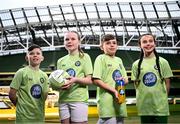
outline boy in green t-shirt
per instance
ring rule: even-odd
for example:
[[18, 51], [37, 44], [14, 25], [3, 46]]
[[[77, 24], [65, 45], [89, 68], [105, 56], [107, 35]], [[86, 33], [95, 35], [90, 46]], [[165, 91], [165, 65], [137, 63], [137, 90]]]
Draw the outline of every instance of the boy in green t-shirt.
[[97, 90], [97, 104], [99, 117], [98, 124], [103, 124], [105, 123], [110, 124], [114, 124], [123, 123], [124, 121], [124, 117], [128, 116], [127, 115], [126, 103], [118, 103], [118, 92], [116, 89], [116, 80], [124, 80], [125, 84], [129, 83], [128, 82], [128, 79], [127, 74], [122, 61], [120, 57], [115, 56], [117, 50], [118, 44], [117, 46], [117, 41], [114, 35], [108, 34], [107, 34], [102, 37], [101, 42], [101, 48], [104, 52], [104, 54], [99, 55], [96, 59], [94, 64], [93, 81], [98, 87]]
[[10, 88], [9, 97], [12, 102], [16, 107], [16, 123], [22, 124], [23, 123], [30, 123], [34, 122], [39, 123], [43, 123], [45, 118], [45, 102], [49, 90], [48, 85], [48, 78], [47, 74], [39, 69], [40, 64], [44, 59], [41, 48], [37, 45], [34, 44], [28, 48], [28, 51], [26, 56], [26, 60], [27, 60], [29, 65], [25, 67], [18, 70], [15, 75], [10, 85]]
[[141, 49], [141, 55], [140, 59], [134, 62], [132, 66], [132, 71], [131, 80], [133, 80], [135, 84], [136, 91], [136, 95], [138, 115], [141, 117], [141, 123], [168, 123], [169, 108], [168, 99], [168, 95], [170, 87], [170, 80], [169, 78], [173, 76], [171, 69], [168, 63], [168, 61], [161, 57], [159, 57], [155, 49], [156, 45], [155, 37], [151, 34], [143, 34], [139, 39], [139, 45]]

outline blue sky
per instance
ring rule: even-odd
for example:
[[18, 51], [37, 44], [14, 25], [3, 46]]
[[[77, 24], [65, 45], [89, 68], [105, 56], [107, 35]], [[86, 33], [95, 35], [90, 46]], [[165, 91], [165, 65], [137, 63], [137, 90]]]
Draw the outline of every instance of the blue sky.
[[52, 5], [63, 4], [78, 3], [85, 3], [89, 2], [93, 3], [98, 2], [125, 2], [123, 1], [130, 2], [147, 2], [151, 1], [153, 2], [164, 1], [162, 2], [169, 1], [177, 1], [175, 0], [1, 0], [0, 9], [1, 10], [7, 9], [18, 8], [27, 7], [42, 6]]

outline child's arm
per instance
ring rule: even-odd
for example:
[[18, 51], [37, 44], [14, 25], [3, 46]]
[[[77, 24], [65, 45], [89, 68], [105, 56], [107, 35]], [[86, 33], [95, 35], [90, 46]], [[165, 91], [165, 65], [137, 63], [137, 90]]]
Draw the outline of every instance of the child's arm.
[[44, 99], [46, 100], [48, 95], [48, 93], [47, 91], [44, 95]]
[[87, 76], [82, 78], [76, 77], [70, 77], [66, 84], [65, 84], [60, 88], [63, 89], [67, 89], [71, 87], [71, 85], [75, 83], [87, 85], [92, 84], [92, 79], [91, 75], [87, 75]]
[[125, 85], [127, 85], [129, 82], [128, 77], [126, 78], [124, 78]]
[[14, 105], [16, 106], [17, 100], [17, 95], [16, 97], [17, 90], [13, 88], [10, 88], [9, 94], [9, 98]]
[[109, 92], [114, 94], [117, 99], [118, 99], [118, 93], [116, 89], [108, 85], [101, 80], [99, 79], [93, 79], [93, 83], [101, 88], [105, 89], [106, 90]]
[[84, 84], [89, 85], [87, 84], [92, 84], [92, 80], [91, 75], [87, 75], [86, 77], [80, 78], [76, 77], [72, 77], [70, 81], [74, 82], [75, 83]]
[[170, 79], [169, 78], [165, 78], [165, 82], [166, 86], [167, 94], [169, 94], [170, 88]]

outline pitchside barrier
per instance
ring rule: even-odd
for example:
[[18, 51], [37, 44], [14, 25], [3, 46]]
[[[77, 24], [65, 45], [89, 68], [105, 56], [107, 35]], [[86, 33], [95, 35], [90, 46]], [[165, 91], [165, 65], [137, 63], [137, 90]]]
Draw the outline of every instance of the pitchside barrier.
[[[179, 93], [180, 89], [180, 70], [173, 70], [173, 75], [174, 75], [171, 79], [171, 86], [169, 96], [169, 103], [175, 104], [179, 104], [180, 102], [180, 91]], [[6, 96], [9, 91], [9, 86], [14, 76], [15, 72], [0, 72], [0, 96], [3, 97], [1, 96]], [[131, 74], [131, 71], [127, 71], [127, 74], [129, 78], [129, 83], [130, 84], [126, 85], [126, 92], [127, 100], [127, 104], [134, 104], [136, 103], [135, 96], [135, 91], [133, 83], [130, 78]], [[94, 103], [91, 101], [95, 101], [92, 99], [95, 99], [96, 95], [96, 86], [94, 85], [90, 85], [89, 88], [90, 102], [90, 103]], [[52, 72], [48, 71], [50, 72], [46, 72], [48, 75]]]

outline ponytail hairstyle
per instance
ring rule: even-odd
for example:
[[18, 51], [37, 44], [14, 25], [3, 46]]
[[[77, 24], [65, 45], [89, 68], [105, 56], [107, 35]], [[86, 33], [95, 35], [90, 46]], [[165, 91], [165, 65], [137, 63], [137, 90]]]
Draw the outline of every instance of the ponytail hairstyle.
[[143, 50], [141, 48], [140, 59], [138, 63], [138, 67], [137, 71], [138, 73], [137, 74], [136, 81], [139, 85], [140, 81], [139, 78], [141, 71], [141, 65], [143, 60], [144, 54]]
[[[79, 53], [79, 57], [82, 58], [84, 56], [84, 52], [81, 48], [79, 44], [78, 49]], [[76, 31], [69, 31], [76, 34], [77, 34], [77, 35], [79, 42], [81, 42], [81, 38], [78, 32]]]
[[[144, 57], [144, 53], [142, 49], [141, 48], [140, 59], [138, 63], [138, 67], [137, 72], [138, 72], [136, 78], [136, 82], [138, 82], [137, 86], [138, 84], [139, 86], [140, 81], [139, 77], [141, 72], [141, 65]], [[156, 58], [156, 64], [160, 78], [162, 79], [162, 75], [160, 69], [159, 56], [156, 50], [157, 49], [154, 49], [154, 53]], [[138, 38], [138, 43], [140, 47], [141, 45], [141, 38], [144, 36], [148, 35], [152, 36], [155, 43], [156, 43], [155, 36], [149, 33], [147, 33], [142, 35], [141, 35], [139, 39]]]
[[160, 68], [159, 57], [159, 56], [156, 50], [154, 48], [154, 53], [156, 57], [156, 64], [160, 78], [162, 79], [160, 80], [163, 80]]

